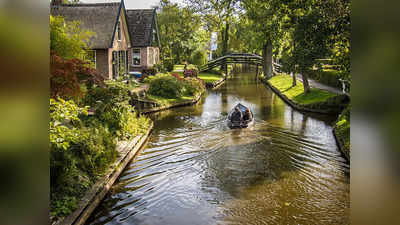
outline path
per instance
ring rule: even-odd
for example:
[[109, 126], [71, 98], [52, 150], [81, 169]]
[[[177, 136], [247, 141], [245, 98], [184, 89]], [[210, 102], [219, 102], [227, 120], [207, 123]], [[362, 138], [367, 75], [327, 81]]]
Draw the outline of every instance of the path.
[[148, 84], [144, 84], [131, 90], [131, 92], [138, 92], [147, 91], [149, 89], [149, 85]]
[[[338, 94], [343, 94], [342, 90], [341, 90], [337, 88], [333, 87], [320, 83], [315, 80], [308, 78], [309, 83], [310, 87], [311, 87], [319, 89], [324, 90]], [[302, 81], [302, 76], [301, 74], [297, 74], [296, 77], [301, 83]], [[350, 95], [348, 93], [344, 93], [348, 96]]]

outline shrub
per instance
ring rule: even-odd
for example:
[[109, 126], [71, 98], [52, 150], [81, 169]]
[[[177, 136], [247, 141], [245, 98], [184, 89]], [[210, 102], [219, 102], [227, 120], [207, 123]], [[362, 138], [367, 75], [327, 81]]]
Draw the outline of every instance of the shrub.
[[186, 70], [184, 71], [184, 75], [185, 79], [187, 77], [192, 77], [197, 78], [199, 72], [198, 68], [194, 65], [193, 64], [189, 64], [186, 68]]
[[153, 67], [157, 70], [157, 72], [165, 73], [168, 72], [166, 68], [165, 68], [163, 64], [159, 63], [157, 65], [156, 63]]
[[57, 97], [69, 98], [74, 97], [81, 97], [82, 95], [81, 85], [84, 84], [87, 88], [91, 88], [94, 84], [104, 86], [104, 81], [105, 77], [100, 73], [96, 69], [90, 68], [89, 64], [81, 60], [77, 59], [64, 59], [55, 52], [51, 50], [50, 59], [50, 96], [54, 98]]
[[85, 103], [95, 108], [96, 111], [95, 116], [85, 121], [88, 123], [96, 123], [98, 122], [106, 125], [114, 136], [115, 135], [121, 139], [128, 139], [137, 135], [145, 130], [148, 124], [148, 121], [141, 117], [137, 118], [137, 116], [129, 102], [131, 98], [129, 94], [129, 90], [123, 83], [113, 83], [104, 88], [98, 87], [89, 91], [87, 96], [85, 99]]
[[183, 86], [180, 80], [173, 76], [171, 76], [167, 74], [161, 74], [163, 75], [158, 75], [154, 78], [150, 80], [150, 86], [148, 92], [149, 94], [166, 98], [178, 98], [182, 96], [183, 88]]
[[175, 73], [173, 73], [170, 75], [176, 78], [181, 81], [184, 81], [184, 77], [183, 79], [179, 74]]
[[197, 66], [201, 66], [207, 63], [207, 55], [206, 51], [202, 50], [195, 50], [192, 54], [190, 59], [191, 63], [197, 65]]
[[191, 96], [197, 95], [205, 90], [205, 86], [203, 81], [199, 79], [189, 77], [184, 79], [185, 82], [184, 83], [185, 88], [184, 95]]
[[156, 75], [158, 71], [157, 72], [157, 68], [153, 67], [149, 68], [147, 68], [142, 70], [142, 74], [145, 75]]
[[185, 71], [184, 72], [184, 78], [190, 77], [197, 78], [198, 74], [198, 71], [193, 69], [189, 69]]
[[99, 123], [94, 127], [86, 127], [82, 121], [87, 115], [87, 107], [83, 108], [79, 107], [72, 101], [66, 101], [62, 99], [50, 99], [50, 125], [49, 129], [50, 147], [50, 166], [51, 200], [51, 212], [53, 216], [61, 216], [66, 215], [76, 208], [76, 199], [80, 197], [95, 180], [97, 175], [102, 174], [111, 162], [115, 160], [117, 153], [115, 149], [116, 145], [116, 140], [108, 130]]
[[168, 71], [166, 72], [169, 72], [173, 70], [174, 66], [174, 62], [173, 58], [165, 58], [162, 62], [163, 67]]
[[309, 73], [310, 78], [314, 79], [324, 84], [335, 87], [340, 88], [342, 88], [341, 82], [339, 81], [340, 77], [340, 72], [335, 70], [329, 69], [319, 70], [321, 71], [316, 70], [312, 71]]

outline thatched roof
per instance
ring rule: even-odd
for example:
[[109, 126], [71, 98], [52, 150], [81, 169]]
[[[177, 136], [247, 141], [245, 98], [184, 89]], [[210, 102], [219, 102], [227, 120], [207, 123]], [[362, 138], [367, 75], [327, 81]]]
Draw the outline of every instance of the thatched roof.
[[156, 13], [155, 9], [128, 9], [127, 12], [127, 17], [129, 29], [132, 45], [134, 47], [146, 47], [151, 45], [153, 28], [157, 30], [155, 19], [156, 19]]
[[95, 35], [90, 39], [89, 46], [93, 49], [104, 49], [112, 47], [112, 42], [114, 35], [115, 30], [120, 13], [121, 9], [124, 10], [124, 6], [123, 2], [107, 3], [76, 4], [51, 5], [51, 13], [54, 17], [58, 15], [64, 17], [66, 21], [79, 21], [82, 29], [89, 30], [95, 32]]

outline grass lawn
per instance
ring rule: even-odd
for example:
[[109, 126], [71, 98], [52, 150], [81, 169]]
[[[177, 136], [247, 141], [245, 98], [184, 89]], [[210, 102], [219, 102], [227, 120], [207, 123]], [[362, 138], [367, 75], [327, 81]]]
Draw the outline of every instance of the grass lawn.
[[[198, 78], [202, 79], [206, 83], [211, 83], [219, 80], [224, 77], [223, 76], [223, 75], [216, 74], [203, 72], [201, 72], [198, 74]], [[171, 72], [174, 73], [181, 75], [179, 76], [183, 78], [184, 76], [183, 77], [183, 72]]]
[[295, 102], [303, 105], [326, 101], [328, 98], [336, 96], [337, 94], [329, 92], [322, 90], [311, 88], [311, 92], [306, 95], [303, 93], [304, 89], [302, 83], [297, 81], [297, 85], [294, 87], [292, 87], [292, 78], [290, 75], [282, 74], [275, 76], [269, 80], [270, 84], [276, 88], [287, 97]]
[[174, 65], [173, 72], [176, 72], [178, 70], [183, 71], [184, 67], [184, 65]]
[[195, 96], [184, 96], [180, 98], [175, 98], [169, 99], [158, 96], [148, 94], [147, 97], [148, 100], [156, 102], [160, 105], [163, 106], [165, 106], [177, 103], [183, 102], [189, 100], [191, 100], [195, 98]]

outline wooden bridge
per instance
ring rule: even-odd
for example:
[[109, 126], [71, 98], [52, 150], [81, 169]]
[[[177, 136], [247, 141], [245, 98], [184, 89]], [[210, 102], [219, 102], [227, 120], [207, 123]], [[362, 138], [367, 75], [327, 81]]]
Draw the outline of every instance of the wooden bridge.
[[[263, 60], [262, 56], [256, 54], [244, 53], [231, 53], [208, 62], [208, 63], [198, 69], [202, 72], [203, 71], [205, 71], [210, 70], [218, 66], [224, 66], [228, 64], [245, 64], [254, 65], [258, 67], [259, 66], [263, 66]], [[276, 63], [273, 63], [275, 71], [280, 71], [280, 65]]]

